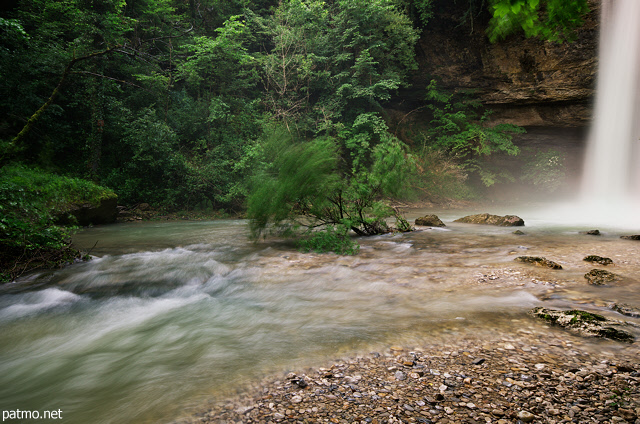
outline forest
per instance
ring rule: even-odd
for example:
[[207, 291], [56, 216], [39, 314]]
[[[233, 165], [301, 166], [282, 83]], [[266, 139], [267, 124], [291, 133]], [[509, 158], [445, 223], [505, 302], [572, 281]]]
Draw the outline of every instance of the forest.
[[[441, 1], [431, 0], [23, 0], [6, 2], [0, 13], [0, 236], [2, 281], [9, 281], [32, 267], [67, 261], [79, 255], [68, 243], [74, 223], [63, 220], [67, 206], [75, 202], [99, 203], [108, 198], [128, 208], [145, 202], [156, 210], [247, 214], [254, 236], [322, 228], [321, 236], [305, 240], [304, 248], [350, 252], [356, 249], [345, 236], [351, 231], [363, 236], [388, 231], [384, 218], [395, 215], [387, 199], [419, 199], [427, 193], [446, 198], [472, 198], [480, 195], [478, 189], [513, 177], [484, 165], [483, 158], [495, 154], [518, 155], [512, 136], [525, 130], [512, 124], [492, 125], [489, 111], [471, 93], [442, 91], [435, 79], [426, 87], [409, 87], [410, 76], [421, 72], [415, 57], [416, 44], [428, 24], [438, 16]], [[464, 13], [459, 16], [459, 25], [471, 26], [474, 19], [488, 22], [487, 36], [493, 43], [517, 33], [561, 43], [570, 41], [588, 9], [587, 1], [531, 0], [462, 0]], [[400, 133], [385, 108], [404, 90], [415, 90], [423, 100], [419, 107], [428, 117]], [[396, 214], [396, 227], [401, 230], [409, 224]]]

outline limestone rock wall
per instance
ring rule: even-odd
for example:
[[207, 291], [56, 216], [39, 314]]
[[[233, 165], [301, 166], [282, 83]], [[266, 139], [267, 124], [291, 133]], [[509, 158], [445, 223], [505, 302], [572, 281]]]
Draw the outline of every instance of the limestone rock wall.
[[525, 126], [581, 127], [588, 125], [595, 88], [600, 0], [590, 0], [591, 10], [574, 43], [559, 44], [532, 39], [527, 39], [520, 35], [514, 35], [505, 40], [491, 45], [484, 32], [489, 18], [488, 12], [475, 17], [472, 25], [470, 21], [460, 26], [460, 19], [467, 5], [465, 1], [437, 0], [435, 6], [435, 17], [424, 31], [417, 47], [418, 51], [419, 71], [414, 75], [412, 93], [408, 93], [409, 101], [419, 102], [420, 87], [424, 87], [434, 78], [439, 81], [439, 86], [451, 90], [474, 90], [484, 104], [494, 110], [493, 121], [514, 123]]

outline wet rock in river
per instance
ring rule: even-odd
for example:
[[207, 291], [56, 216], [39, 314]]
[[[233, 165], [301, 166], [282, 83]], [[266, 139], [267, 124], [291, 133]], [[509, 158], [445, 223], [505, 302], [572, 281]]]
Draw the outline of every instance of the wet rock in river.
[[524, 226], [524, 220], [518, 216], [512, 215], [499, 216], [486, 213], [482, 213], [484, 214], [479, 214], [466, 216], [458, 219], [453, 222], [490, 225], [503, 226]]
[[597, 229], [593, 229], [595, 230], [590, 230], [585, 233], [587, 235], [597, 235], [595, 236], [601, 235], [600, 231]]
[[640, 240], [640, 235], [625, 235], [627, 236], [623, 236], [619, 237], [622, 239], [629, 240]]
[[415, 221], [415, 225], [435, 227], [442, 227], [446, 226], [440, 219], [437, 215], [426, 215], [423, 217], [417, 218]]
[[515, 231], [511, 234], [520, 235], [525, 235], [525, 233], [520, 230], [517, 230]]
[[601, 265], [608, 265], [613, 263], [612, 259], [606, 257], [602, 257], [597, 255], [588, 255], [582, 260], [585, 261], [590, 262], [597, 263]]
[[631, 317], [640, 318], [640, 308], [624, 304], [613, 304], [609, 306], [613, 310], [623, 315], [629, 316]]
[[542, 307], [538, 307], [530, 311], [532, 315], [542, 319], [552, 324], [558, 325], [580, 335], [587, 337], [600, 337], [623, 342], [633, 342], [635, 337], [628, 332], [617, 327], [624, 326], [625, 323], [608, 319], [601, 315], [581, 310], [574, 310], [564, 311], [548, 309]]
[[515, 261], [520, 262], [526, 263], [548, 268], [555, 269], [562, 269], [562, 266], [557, 263], [547, 259], [543, 257], [527, 256], [521, 256], [514, 259]]
[[587, 280], [589, 284], [596, 285], [603, 285], [620, 280], [620, 277], [615, 274], [608, 271], [597, 269], [593, 269], [584, 275]]

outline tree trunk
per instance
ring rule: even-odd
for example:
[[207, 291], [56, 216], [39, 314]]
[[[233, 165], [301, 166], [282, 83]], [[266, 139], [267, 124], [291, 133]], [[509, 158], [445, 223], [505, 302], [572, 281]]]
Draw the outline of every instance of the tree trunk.
[[67, 65], [56, 87], [48, 99], [29, 119], [23, 128], [12, 141], [12, 147], [18, 147], [40, 117], [54, 101], [60, 91], [62, 86], [70, 73], [73, 66], [77, 63], [84, 60], [110, 53], [116, 49], [123, 46], [119, 45], [102, 51], [96, 52], [77, 58], [74, 57]]

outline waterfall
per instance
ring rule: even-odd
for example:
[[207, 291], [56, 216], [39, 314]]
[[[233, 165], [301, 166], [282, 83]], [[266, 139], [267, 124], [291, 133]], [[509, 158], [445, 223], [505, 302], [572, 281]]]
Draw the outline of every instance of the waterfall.
[[640, 219], [640, 210], [638, 206], [640, 197], [640, 0], [602, 0], [598, 77], [595, 106], [585, 159], [581, 193], [584, 205], [588, 205], [588, 211], [608, 220], [622, 219], [637, 226]]

